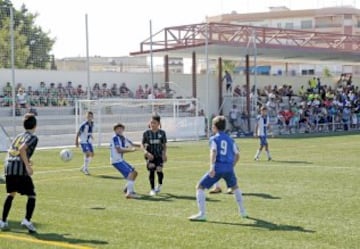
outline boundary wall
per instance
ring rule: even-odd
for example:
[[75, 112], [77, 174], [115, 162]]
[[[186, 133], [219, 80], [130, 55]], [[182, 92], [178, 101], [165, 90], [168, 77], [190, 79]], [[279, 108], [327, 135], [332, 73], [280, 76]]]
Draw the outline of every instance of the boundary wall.
[[[15, 70], [15, 84], [20, 83], [26, 88], [31, 85], [35, 91], [39, 86], [41, 81], [45, 82], [47, 86], [52, 82], [56, 84], [60, 82], [66, 85], [68, 81], [72, 82], [73, 88], [82, 83], [84, 90], [87, 86], [87, 71], [61, 71], [39, 70], [24, 70]], [[123, 81], [134, 92], [140, 84], [144, 86], [146, 84], [151, 85], [152, 73], [134, 73], [112, 72], [90, 72], [91, 88], [96, 83], [107, 83], [110, 88], [114, 82], [119, 86]], [[209, 83], [207, 83], [207, 74], [197, 74], [197, 97], [200, 102], [200, 108], [206, 110], [205, 106], [209, 103], [209, 113], [218, 113], [218, 107], [223, 103], [219, 103], [219, 94], [217, 82], [218, 76], [213, 73], [209, 75]], [[276, 85], [280, 86], [284, 84], [291, 85], [296, 93], [302, 84], [307, 88], [308, 80], [314, 77], [319, 77], [314, 75], [304, 76], [268, 76], [256, 75], [256, 84], [257, 88], [262, 88], [267, 85]], [[192, 76], [188, 74], [171, 73], [169, 81], [174, 83], [170, 88], [176, 88], [176, 96], [188, 97], [192, 97]], [[11, 83], [11, 76], [12, 74], [10, 69], [0, 69], [0, 94], [7, 81]], [[320, 77], [323, 84], [329, 85], [335, 87], [336, 83], [340, 76], [335, 76], [330, 78]], [[239, 85], [241, 86], [245, 84], [245, 75], [233, 75], [234, 86]], [[164, 81], [164, 74], [155, 72], [154, 75], [154, 83], [162, 84]], [[360, 78], [353, 77], [353, 84], [360, 86]], [[253, 75], [249, 77], [251, 85], [255, 84]], [[207, 84], [209, 87], [209, 91], [207, 91]], [[223, 91], [225, 93], [225, 85]]]

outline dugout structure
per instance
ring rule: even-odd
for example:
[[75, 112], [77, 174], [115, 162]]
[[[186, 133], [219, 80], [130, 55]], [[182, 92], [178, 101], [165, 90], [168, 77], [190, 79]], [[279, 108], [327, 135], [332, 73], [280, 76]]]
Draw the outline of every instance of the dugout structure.
[[93, 143], [98, 146], [110, 144], [109, 143], [113, 134], [113, 125], [119, 122], [125, 124], [125, 133], [127, 137], [133, 141], [137, 142], [141, 141], [143, 132], [147, 129], [152, 115], [155, 113], [161, 116], [161, 128], [166, 131], [168, 140], [178, 141], [185, 140], [196, 140], [206, 136], [206, 123], [204, 116], [199, 116], [199, 103], [198, 99], [192, 98], [186, 99], [108, 99], [86, 100], [77, 100], [75, 108], [75, 132], [77, 132], [81, 123], [85, 120], [85, 115], [88, 110], [94, 112], [94, 139]]

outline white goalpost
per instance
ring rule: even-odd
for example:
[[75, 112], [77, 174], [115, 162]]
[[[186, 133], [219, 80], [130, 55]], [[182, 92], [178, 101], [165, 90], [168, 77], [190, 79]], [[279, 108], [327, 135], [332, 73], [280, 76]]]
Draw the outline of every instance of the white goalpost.
[[197, 140], [206, 135], [205, 133], [206, 127], [204, 116], [199, 116], [199, 102], [196, 98], [180, 99], [115, 99], [84, 100], [77, 100], [75, 110], [75, 131], [77, 132], [80, 124], [84, 121], [86, 112], [91, 110], [94, 114], [94, 123], [95, 131], [94, 137], [95, 141], [93, 141], [95, 145], [108, 144], [114, 133], [112, 128], [114, 123], [120, 122], [124, 124], [126, 128], [125, 133], [132, 141], [141, 141], [143, 132], [148, 129], [148, 125], [152, 115], [155, 113], [161, 116], [161, 128], [166, 131], [168, 140], [178, 141], [181, 140]]

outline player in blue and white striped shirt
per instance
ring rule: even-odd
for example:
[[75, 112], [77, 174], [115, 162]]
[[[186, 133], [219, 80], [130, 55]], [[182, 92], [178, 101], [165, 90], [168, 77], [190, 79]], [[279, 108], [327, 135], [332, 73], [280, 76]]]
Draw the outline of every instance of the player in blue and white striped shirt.
[[268, 160], [271, 160], [272, 158], [270, 154], [269, 147], [267, 139], [267, 136], [269, 132], [270, 127], [269, 118], [267, 114], [267, 109], [264, 105], [260, 110], [260, 115], [257, 116], [256, 121], [254, 135], [255, 137], [259, 137], [260, 142], [260, 146], [256, 153], [254, 157], [254, 160], [259, 160], [259, 157], [263, 148], [265, 147], [265, 152], [266, 150]]
[[94, 118], [93, 112], [89, 111], [86, 114], [86, 118], [87, 120], [83, 122], [80, 126], [78, 131], [76, 135], [75, 142], [76, 147], [79, 147], [79, 141], [80, 139], [80, 143], [84, 156], [84, 163], [80, 170], [85, 174], [89, 176], [89, 172], [88, 167], [91, 161], [94, 156], [94, 151], [92, 143], [93, 136], [92, 135], [94, 128], [93, 118]]
[[134, 189], [134, 182], [138, 174], [136, 170], [128, 163], [124, 160], [123, 155], [125, 153], [137, 151], [135, 147], [140, 147], [140, 144], [136, 144], [123, 135], [124, 129], [125, 131], [125, 127], [122, 123], [117, 123], [112, 127], [115, 133], [111, 140], [110, 147], [110, 156], [111, 164], [127, 179], [127, 183], [125, 187], [126, 194], [126, 198], [137, 198]]

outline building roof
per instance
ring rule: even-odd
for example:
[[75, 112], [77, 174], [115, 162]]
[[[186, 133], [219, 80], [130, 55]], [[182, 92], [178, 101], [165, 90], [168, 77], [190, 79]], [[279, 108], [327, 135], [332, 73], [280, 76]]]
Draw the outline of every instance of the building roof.
[[290, 62], [317, 61], [332, 62], [350, 62], [354, 64], [360, 63], [360, 36], [299, 30], [274, 28], [218, 23], [202, 23], [179, 26], [169, 27], [163, 29], [144, 41], [140, 43], [140, 50], [129, 54], [134, 55], [143, 55], [153, 53], [157, 56], [167, 55], [183, 57], [191, 57], [192, 52], [195, 52], [199, 58], [208, 56], [211, 58], [237, 59], [242, 58], [247, 54], [252, 55], [256, 54], [258, 57], [269, 58], [276, 60], [284, 60]]
[[355, 15], [360, 15], [360, 10], [350, 6], [344, 6], [340, 7], [331, 7], [315, 9], [291, 10], [285, 7], [279, 8], [274, 8], [268, 12], [246, 13], [239, 13], [233, 12], [228, 14], [224, 14], [216, 16], [207, 17], [207, 22], [220, 22], [224, 23], [243, 22], [253, 22], [272, 19], [298, 18], [325, 16], [350, 14]]

